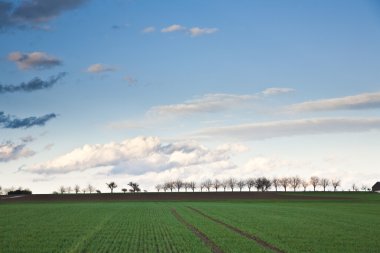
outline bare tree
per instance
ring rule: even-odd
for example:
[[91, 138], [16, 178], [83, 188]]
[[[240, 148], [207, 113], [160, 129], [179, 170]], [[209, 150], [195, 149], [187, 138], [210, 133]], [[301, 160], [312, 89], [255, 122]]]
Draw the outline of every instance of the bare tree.
[[338, 188], [341, 184], [341, 180], [340, 179], [336, 179], [336, 178], [332, 180], [331, 179], [331, 183], [334, 189], [334, 193], [337, 189], [337, 186]]
[[302, 180], [301, 183], [302, 187], [304, 188], [304, 192], [305, 192], [307, 187], [309, 184], [306, 180]]
[[259, 177], [261, 178], [257, 178], [254, 182], [254, 185], [257, 190], [257, 191], [261, 191], [260, 190], [264, 192], [265, 191], [270, 188], [272, 183], [271, 180], [270, 180], [265, 177]]
[[184, 190], [185, 188], [185, 192], [188, 192], [186, 191], [190, 188], [190, 184], [188, 182], [184, 182], [183, 185]]
[[157, 184], [155, 187], [158, 192], [160, 192], [161, 188], [162, 190], [163, 188], [161, 184]]
[[237, 183], [237, 180], [234, 178], [229, 178], [227, 182], [228, 182], [228, 185], [232, 192], [233, 192], [234, 189]]
[[60, 186], [59, 190], [61, 194], [64, 194], [66, 192], [66, 188], [64, 186]]
[[290, 180], [290, 184], [292, 187], [294, 191], [295, 192], [298, 187], [299, 187], [301, 183], [301, 179], [297, 176], [293, 176], [295, 177], [291, 177]]
[[219, 188], [221, 187], [221, 182], [217, 179], [215, 179], [213, 183], [213, 187], [217, 193], [218, 189]]
[[275, 178], [272, 179], [272, 183], [275, 188], [276, 193], [277, 191], [277, 190], [280, 185], [280, 180], [279, 179], [275, 177]]
[[3, 194], [1, 185], [0, 187], [0, 195], [2, 195]]
[[168, 181], [170, 182], [166, 182], [165, 185], [166, 189], [170, 189], [171, 193], [173, 191], [174, 187], [174, 182], [172, 181]]
[[129, 190], [125, 188], [123, 188], [121, 189], [124, 194]]
[[352, 190], [354, 191], [358, 191], [359, 190], [355, 183], [353, 184], [352, 185]]
[[88, 187], [87, 187], [90, 194], [95, 191], [95, 188], [90, 184], [89, 183]]
[[177, 188], [178, 193], [183, 186], [183, 182], [179, 179], [175, 180], [177, 181], [174, 181], [174, 185], [176, 189]]
[[246, 180], [246, 184], [249, 191], [250, 192], [252, 187], [256, 186], [255, 185], [255, 179], [254, 178], [250, 178]]
[[228, 185], [228, 180], [223, 180], [221, 183], [221, 187], [222, 187], [224, 192], [225, 192], [227, 187], [228, 187], [229, 183]]
[[113, 192], [113, 191], [116, 187], [117, 189], [117, 184], [114, 182], [109, 182], [111, 183], [106, 183], [109, 188], [110, 188], [111, 192], [112, 194]]
[[75, 185], [74, 190], [77, 195], [80, 191], [80, 186], [79, 185]]
[[192, 181], [190, 182], [189, 183], [190, 190], [191, 188], [193, 192], [194, 192], [196, 188], [196, 183], [194, 181]]
[[330, 184], [330, 180], [326, 178], [321, 178], [320, 181], [320, 186], [324, 187], [323, 188], [323, 191], [325, 191], [327, 186], [331, 185]]
[[362, 185], [361, 187], [361, 191], [368, 191], [366, 190], [370, 188], [365, 185]]
[[205, 187], [205, 186], [204, 182], [201, 182], [200, 185], [200, 191], [203, 192], [203, 190]]
[[130, 192], [137, 193], [135, 192], [139, 192], [142, 190], [139, 188], [139, 184], [138, 184], [134, 182], [129, 182], [128, 185], [129, 186], [131, 187]]
[[310, 183], [313, 187], [314, 192], [316, 191], [316, 187], [318, 186], [320, 182], [320, 178], [316, 176], [312, 176], [310, 179]]
[[71, 186], [68, 186], [66, 190], [68, 194], [69, 193], [70, 194], [72, 190]]
[[87, 188], [82, 188], [83, 195], [84, 194], [87, 192]]
[[212, 183], [211, 179], [205, 179], [207, 180], [203, 181], [202, 185], [203, 183], [203, 186], [207, 189], [208, 193], [213, 185], [213, 181]]
[[246, 181], [241, 179], [242, 180], [238, 180], [237, 184], [236, 184], [238, 187], [240, 191], [240, 193], [245, 186], [246, 185]]
[[284, 177], [280, 179], [279, 178], [279, 182], [282, 187], [283, 187], [285, 192], [286, 192], [287, 188], [289, 185], [290, 181], [288, 177]]

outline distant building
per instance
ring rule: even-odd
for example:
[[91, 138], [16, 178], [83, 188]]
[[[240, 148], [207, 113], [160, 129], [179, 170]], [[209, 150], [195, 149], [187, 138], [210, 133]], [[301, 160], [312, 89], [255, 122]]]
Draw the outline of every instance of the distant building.
[[378, 182], [374, 184], [372, 188], [372, 191], [375, 192], [380, 192], [380, 182]]

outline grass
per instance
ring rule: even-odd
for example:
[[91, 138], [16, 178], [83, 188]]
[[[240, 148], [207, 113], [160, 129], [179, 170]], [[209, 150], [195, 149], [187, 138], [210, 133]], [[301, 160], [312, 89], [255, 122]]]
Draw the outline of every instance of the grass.
[[[212, 252], [204, 243], [173, 216], [170, 210], [174, 207], [183, 218], [205, 234], [225, 252], [272, 252], [252, 241], [190, 210], [187, 206], [194, 207], [211, 216], [260, 238], [286, 252], [379, 252], [380, 244], [378, 233], [380, 226], [380, 194], [344, 193], [348, 200], [275, 200], [199, 202], [105, 202], [69, 203], [30, 203], [0, 204], [0, 253], [25, 252]], [[343, 196], [339, 193], [314, 193], [316, 195]]]

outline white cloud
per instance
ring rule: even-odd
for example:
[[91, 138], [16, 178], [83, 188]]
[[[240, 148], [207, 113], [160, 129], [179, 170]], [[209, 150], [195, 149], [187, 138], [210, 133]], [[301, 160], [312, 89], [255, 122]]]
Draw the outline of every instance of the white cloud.
[[305, 102], [292, 105], [287, 108], [289, 111], [296, 112], [324, 111], [339, 110], [349, 110], [353, 109], [356, 110], [363, 109], [380, 108], [380, 92], [375, 93], [365, 93], [352, 96], [348, 96], [340, 98], [324, 99], [312, 101]]
[[205, 35], [214, 33], [218, 31], [218, 29], [216, 28], [205, 28], [193, 27], [188, 30], [189, 32], [191, 37], [195, 37]]
[[22, 70], [31, 69], [47, 69], [61, 64], [61, 61], [59, 59], [44, 52], [37, 52], [25, 53], [17, 52], [13, 52], [8, 55], [8, 59], [16, 63], [19, 69], [24, 69]]
[[151, 26], [147, 27], [142, 30], [142, 33], [151, 33], [156, 31], [155, 27]]
[[231, 126], [208, 128], [201, 130], [195, 133], [194, 138], [218, 138], [223, 137], [228, 139], [243, 140], [260, 140], [278, 137], [286, 137], [300, 135], [332, 133], [357, 132], [364, 132], [372, 130], [380, 130], [380, 118], [319, 118], [315, 119], [310, 119], [290, 120], [256, 123], [235, 125]]
[[209, 166], [222, 163], [233, 166], [230, 160], [230, 155], [234, 153], [246, 151], [243, 145], [222, 146], [215, 149], [210, 149], [203, 146], [196, 142], [189, 141], [166, 143], [161, 142], [159, 138], [155, 137], [137, 137], [132, 139], [127, 139], [118, 143], [113, 142], [105, 144], [85, 145], [55, 159], [50, 161], [32, 166], [26, 169], [26, 171], [39, 174], [63, 174], [78, 171], [84, 171], [93, 168], [102, 167], [106, 167], [110, 169], [109, 173], [118, 174], [140, 175], [149, 172], [159, 172], [167, 170], [191, 170], [195, 168]]
[[0, 162], [7, 162], [21, 158], [32, 156], [36, 153], [35, 152], [27, 148], [25, 143], [30, 142], [30, 140], [26, 140], [21, 144], [17, 144], [10, 141], [8, 141], [4, 143], [0, 143]]
[[98, 73], [114, 71], [117, 70], [113, 67], [112, 67], [97, 63], [97, 64], [90, 65], [87, 69], [86, 71], [90, 73]]
[[173, 25], [166, 27], [161, 30], [162, 33], [167, 33], [181, 31], [186, 29], [186, 28], [182, 26], [177, 24], [173, 24]]
[[271, 88], [268, 88], [263, 91], [262, 92], [263, 95], [274, 95], [288, 93], [296, 91], [294, 90], [296, 89], [288, 88], [280, 88], [275, 87]]
[[191, 114], [198, 113], [206, 113], [222, 111], [238, 106], [247, 101], [257, 98], [257, 95], [247, 95], [225, 94], [207, 94], [201, 97], [183, 102], [185, 103], [166, 105], [156, 106], [151, 108], [148, 113], [152, 115], [167, 116], [178, 116]]

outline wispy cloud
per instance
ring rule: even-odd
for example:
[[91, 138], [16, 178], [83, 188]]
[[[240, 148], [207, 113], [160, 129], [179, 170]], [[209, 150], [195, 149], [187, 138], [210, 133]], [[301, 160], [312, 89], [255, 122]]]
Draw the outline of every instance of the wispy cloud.
[[55, 76], [51, 76], [48, 80], [44, 81], [37, 77], [27, 82], [22, 82], [21, 84], [17, 85], [8, 85], [0, 84], [0, 94], [4, 93], [25, 92], [30, 92], [38, 90], [46, 89], [50, 88], [54, 85], [66, 75], [66, 73], [62, 72]]
[[126, 76], [122, 79], [126, 81], [127, 81], [129, 85], [134, 85], [138, 83], [138, 80], [135, 78], [129, 75], [127, 76]]
[[196, 138], [207, 139], [221, 138], [239, 140], [261, 140], [278, 137], [287, 137], [299, 135], [321, 134], [330, 133], [339, 133], [362, 132], [373, 130], [380, 130], [380, 118], [318, 118], [314, 119], [286, 120], [281, 121], [265, 122], [260, 123], [242, 124], [223, 127], [216, 127], [203, 129], [197, 132], [192, 136]]
[[262, 90], [262, 94], [267, 95], [274, 95], [288, 93], [295, 92], [295, 89], [291, 88], [282, 88], [275, 87], [271, 88], [268, 88], [263, 91]]
[[0, 127], [5, 128], [13, 129], [22, 128], [29, 128], [35, 126], [44, 126], [47, 122], [56, 117], [57, 117], [57, 115], [53, 113], [38, 117], [33, 116], [33, 117], [22, 118], [20, 119], [10, 115], [5, 114], [5, 113], [0, 111]]
[[321, 111], [344, 110], [358, 110], [365, 109], [380, 108], [380, 91], [375, 93], [365, 93], [352, 96], [348, 96], [339, 98], [325, 99], [318, 100], [305, 102], [291, 105], [286, 109], [292, 112], [304, 112]]
[[173, 32], [182, 31], [186, 29], [184, 26], [176, 24], [172, 24], [174, 25], [171, 25], [162, 29], [161, 30], [162, 33], [169, 33]]
[[177, 116], [193, 114], [198, 113], [204, 113], [219, 112], [232, 109], [238, 108], [252, 101], [261, 99], [271, 95], [276, 95], [294, 91], [294, 89], [286, 88], [270, 88], [260, 92], [253, 94], [225, 94], [221, 93], [211, 94], [207, 94], [200, 97], [189, 100], [182, 103], [156, 106], [152, 107], [148, 112], [149, 115], [169, 116]]
[[[217, 28], [205, 28], [195, 27], [189, 28], [189, 29], [184, 26], [178, 24], [175, 24], [171, 25], [162, 29], [161, 30], [162, 33], [169, 33], [182, 31], [187, 33], [188, 34], [192, 37], [196, 37], [204, 35], [211, 34], [218, 32], [220, 30]], [[147, 29], [148, 32], [155, 31], [150, 28], [152, 27], [148, 27], [143, 30]]]
[[75, 9], [88, 0], [66, 0], [62, 1], [42, 0], [22, 0], [20, 1], [15, 1], [11, 2], [5, 1], [0, 1], [0, 30], [7, 28], [16, 27], [39, 27], [39, 25], [45, 23], [58, 16], [62, 13], [69, 10]]
[[206, 113], [222, 111], [235, 107], [243, 103], [253, 99], [257, 98], [257, 95], [247, 95], [225, 94], [207, 94], [201, 97], [183, 102], [185, 103], [157, 106], [153, 107], [149, 110], [148, 114], [152, 115], [169, 116], [176, 116], [192, 114], [197, 113]]
[[158, 172], [166, 170], [191, 170], [199, 167], [210, 166], [217, 163], [231, 164], [230, 159], [230, 155], [236, 152], [242, 152], [246, 149], [241, 145], [225, 145], [212, 149], [207, 148], [193, 141], [182, 141], [167, 143], [163, 143], [158, 137], [138, 137], [131, 139], [127, 139], [118, 143], [113, 142], [105, 144], [85, 145], [55, 159], [41, 164], [37, 164], [28, 168], [27, 171], [39, 174], [63, 174], [76, 171], [82, 171], [98, 167], [111, 167], [110, 173], [121, 174], [140, 175], [149, 172]]
[[62, 63], [59, 59], [44, 52], [33, 52], [27, 53], [17, 52], [13, 52], [8, 55], [8, 59], [16, 63], [19, 69], [25, 70], [30, 69], [45, 69], [52, 68], [52, 67], [60, 65]]
[[151, 33], [156, 31], [155, 27], [151, 26], [147, 27], [142, 30], [142, 33]]
[[206, 28], [195, 27], [191, 28], [187, 31], [189, 32], [191, 37], [196, 37], [204, 35], [211, 34], [218, 32], [219, 29], [217, 28]]
[[0, 143], [0, 162], [7, 162], [21, 158], [29, 157], [34, 155], [36, 153], [25, 146], [28, 141], [17, 144], [11, 141], [5, 141], [7, 142]]
[[87, 70], [86, 71], [90, 73], [99, 73], [115, 71], [116, 69], [116, 68], [109, 66], [104, 65], [99, 63], [91, 65], [87, 68]]

